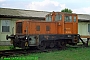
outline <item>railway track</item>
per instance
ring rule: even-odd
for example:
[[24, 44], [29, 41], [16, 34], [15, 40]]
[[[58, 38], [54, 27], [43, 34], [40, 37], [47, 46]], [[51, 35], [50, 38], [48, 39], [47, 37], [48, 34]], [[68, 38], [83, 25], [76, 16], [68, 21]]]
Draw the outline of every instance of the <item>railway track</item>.
[[[32, 49], [22, 49], [10, 50], [6, 50], [0, 51], [0, 58], [3, 57], [8, 57], [12, 56], [23, 55], [33, 53], [38, 53], [45, 52], [49, 52], [53, 51], [64, 50], [62, 49], [53, 48], [51, 49], [48, 48], [44, 50]], [[83, 48], [82, 47], [84, 48], [85, 46], [80, 45], [78, 46], [74, 46], [70, 47], [72, 46], [68, 46], [64, 49], [70, 48], [68, 47], [73, 48], [81, 48], [79, 47]], [[89, 45], [88, 47], [90, 47]]]
[[52, 49], [41, 50], [35, 49], [37, 50], [31, 49], [33, 50], [29, 49], [22, 49], [10, 50], [6, 50], [0, 51], [0, 58], [3, 57], [8, 57], [12, 56], [23, 55], [32, 53], [36, 53], [47, 52], [59, 50], [59, 49], [54, 48]]
[[6, 50], [0, 51], [0, 57], [7, 57], [13, 55], [19, 54], [20, 51], [24, 51], [22, 49], [19, 49], [15, 50]]

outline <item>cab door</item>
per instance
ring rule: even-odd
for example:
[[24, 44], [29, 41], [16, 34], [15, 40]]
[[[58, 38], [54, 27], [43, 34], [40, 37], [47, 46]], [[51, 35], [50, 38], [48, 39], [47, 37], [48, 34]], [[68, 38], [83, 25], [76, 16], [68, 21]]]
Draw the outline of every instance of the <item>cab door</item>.
[[64, 34], [73, 34], [73, 25], [72, 16], [65, 15], [64, 20]]

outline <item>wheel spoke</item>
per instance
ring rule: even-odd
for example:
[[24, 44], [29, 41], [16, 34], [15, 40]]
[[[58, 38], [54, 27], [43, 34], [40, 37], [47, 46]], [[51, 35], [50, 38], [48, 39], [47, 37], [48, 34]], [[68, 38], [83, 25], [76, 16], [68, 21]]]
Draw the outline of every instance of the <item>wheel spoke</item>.
[[45, 42], [41, 42], [41, 44], [36, 47], [40, 50], [44, 50], [46, 47], [46, 46]]
[[51, 42], [50, 44], [50, 48], [54, 48], [55, 45], [54, 42]]
[[58, 44], [58, 48], [64, 49], [66, 47], [66, 43], [63, 41], [59, 41]]

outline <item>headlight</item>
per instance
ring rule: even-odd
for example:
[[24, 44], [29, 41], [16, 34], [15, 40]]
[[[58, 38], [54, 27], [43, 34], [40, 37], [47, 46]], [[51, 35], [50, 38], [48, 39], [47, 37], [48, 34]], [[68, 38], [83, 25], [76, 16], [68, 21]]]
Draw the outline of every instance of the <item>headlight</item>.
[[28, 39], [27, 36], [26, 39]]

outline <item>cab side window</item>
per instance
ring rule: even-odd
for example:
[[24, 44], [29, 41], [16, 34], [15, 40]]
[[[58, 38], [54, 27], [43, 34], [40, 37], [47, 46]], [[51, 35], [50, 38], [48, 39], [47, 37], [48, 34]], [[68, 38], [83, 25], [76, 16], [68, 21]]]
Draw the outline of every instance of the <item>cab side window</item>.
[[62, 20], [62, 15], [58, 14], [56, 14], [55, 19], [55, 21], [59, 21]]
[[65, 16], [65, 22], [72, 22], [72, 16]]
[[46, 21], [50, 22], [51, 20], [52, 22], [52, 18], [51, 15], [47, 15], [49, 16], [46, 16]]
[[74, 16], [74, 22], [76, 22], [76, 16]]

